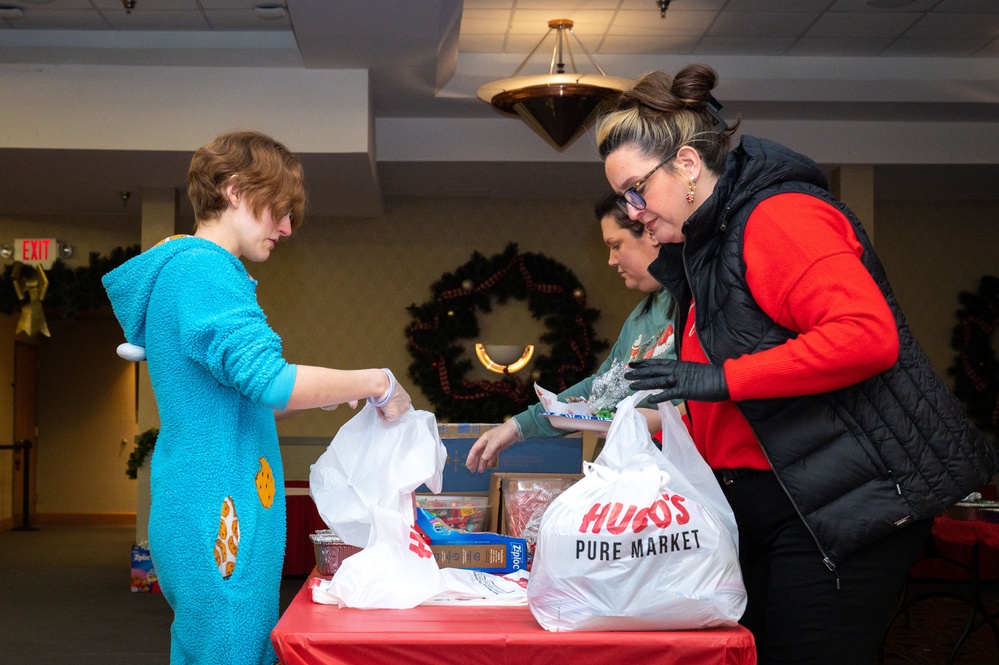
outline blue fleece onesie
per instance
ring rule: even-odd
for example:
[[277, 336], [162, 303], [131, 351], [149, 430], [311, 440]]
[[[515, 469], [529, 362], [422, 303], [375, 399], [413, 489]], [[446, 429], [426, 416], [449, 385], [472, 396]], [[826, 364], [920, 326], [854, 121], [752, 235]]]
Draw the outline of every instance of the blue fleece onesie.
[[277, 661], [269, 635], [278, 619], [280, 579], [286, 539], [284, 481], [273, 410], [276, 384], [286, 404], [295, 373], [282, 357], [281, 340], [269, 326], [256, 300], [256, 286], [237, 257], [210, 241], [181, 235], [150, 249], [105, 276], [103, 281], [127, 341], [144, 347], [162, 425], [150, 463], [151, 505], [149, 521], [150, 550], [163, 593], [176, 614], [171, 629], [171, 664], [272, 665]]

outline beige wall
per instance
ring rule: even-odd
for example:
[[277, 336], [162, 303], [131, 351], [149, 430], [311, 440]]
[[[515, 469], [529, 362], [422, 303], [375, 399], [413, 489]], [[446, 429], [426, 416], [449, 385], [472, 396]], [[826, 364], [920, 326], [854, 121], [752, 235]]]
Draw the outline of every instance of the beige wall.
[[[468, 261], [475, 250], [489, 257], [515, 240], [522, 251], [540, 252], [571, 268], [588, 290], [588, 303], [602, 312], [597, 333], [613, 342], [624, 318], [641, 296], [628, 290], [608, 265], [589, 199], [557, 202], [457, 199], [391, 201], [382, 217], [370, 219], [309, 219], [301, 230], [266, 263], [249, 265], [250, 273], [260, 281], [257, 294], [270, 322], [283, 338], [289, 361], [349, 368], [388, 366], [405, 382], [410, 359], [402, 332], [411, 319], [405, 307], [429, 300], [431, 282]], [[134, 483], [123, 474], [135, 429], [132, 368], [113, 354], [121, 333], [113, 321], [50, 322], [53, 338], [39, 342], [42, 363], [38, 479], [39, 511], [48, 515], [89, 514], [112, 516], [135, 510]], [[877, 206], [877, 246], [911, 326], [939, 372], [945, 375], [953, 354], [950, 343], [959, 290], [974, 289], [981, 274], [999, 274], [999, 204], [917, 205]], [[115, 247], [138, 243], [140, 231], [136, 217], [66, 220], [48, 218], [0, 220], [0, 236], [58, 237], [77, 246], [76, 265], [84, 265], [91, 250], [105, 254]], [[479, 316], [484, 342], [535, 342], [543, 326], [531, 318], [524, 303], [514, 301]], [[352, 413], [345, 406], [334, 412], [311, 412], [281, 423], [282, 437], [311, 437], [328, 441]], [[10, 377], [14, 317], [0, 317], [0, 372]], [[0, 451], [0, 524], [10, 516], [10, 451]], [[313, 447], [289, 451], [289, 477], [302, 477], [320, 449]], [[12, 394], [6, 381], [0, 381], [0, 435], [9, 441]], [[414, 388], [416, 407], [431, 407]]]

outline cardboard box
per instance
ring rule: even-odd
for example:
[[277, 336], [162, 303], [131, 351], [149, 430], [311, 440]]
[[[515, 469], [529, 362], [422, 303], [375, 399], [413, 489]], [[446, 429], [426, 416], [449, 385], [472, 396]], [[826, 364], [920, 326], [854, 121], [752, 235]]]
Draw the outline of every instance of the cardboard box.
[[488, 522], [493, 530], [500, 534], [508, 535], [509, 531], [504, 514], [504, 499], [502, 489], [504, 481], [510, 479], [522, 479], [526, 480], [552, 478], [565, 479], [574, 482], [582, 478], [584, 474], [578, 473], [514, 473], [498, 472], [491, 475], [488, 495], [490, 508], [490, 514]]
[[527, 564], [526, 543], [523, 539], [483, 532], [466, 532], [449, 529], [440, 519], [435, 519], [423, 509], [416, 509], [416, 526], [426, 537], [440, 568], [460, 568], [477, 570], [482, 572], [503, 574], [525, 569]]
[[[443, 475], [442, 493], [455, 494], [485, 492], [489, 490], [491, 476], [495, 473], [534, 473], [577, 474], [581, 472], [583, 459], [589, 460], [596, 446], [597, 436], [592, 432], [577, 432], [561, 437], [542, 439], [529, 439], [516, 443], [500, 453], [494, 465], [485, 469], [483, 473], [472, 473], [465, 466], [469, 450], [479, 437], [497, 424], [471, 424], [439, 423], [438, 427], [441, 438], [447, 450], [447, 460]], [[425, 485], [416, 490], [420, 493], [429, 493]]]

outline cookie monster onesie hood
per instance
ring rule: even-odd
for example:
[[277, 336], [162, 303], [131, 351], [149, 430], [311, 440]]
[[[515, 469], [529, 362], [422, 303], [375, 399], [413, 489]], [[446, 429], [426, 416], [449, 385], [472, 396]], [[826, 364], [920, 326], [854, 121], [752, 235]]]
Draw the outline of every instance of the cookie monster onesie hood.
[[171, 664], [272, 664], [277, 661], [269, 635], [278, 619], [280, 579], [285, 543], [284, 481], [273, 409], [261, 403], [261, 396], [288, 365], [282, 357], [280, 337], [269, 327], [256, 299], [256, 285], [236, 256], [208, 240], [183, 235], [157, 245], [109, 273], [102, 279], [128, 342], [144, 347], [162, 424], [150, 463], [151, 499], [149, 533], [151, 554], [164, 595], [176, 613], [171, 629]]

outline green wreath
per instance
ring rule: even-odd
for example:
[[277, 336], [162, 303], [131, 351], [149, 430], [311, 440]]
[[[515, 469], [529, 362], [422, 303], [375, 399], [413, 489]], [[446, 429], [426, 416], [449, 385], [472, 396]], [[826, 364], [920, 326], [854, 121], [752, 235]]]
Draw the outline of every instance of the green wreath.
[[[599, 317], [599, 310], [586, 307], [584, 289], [574, 274], [564, 266], [540, 254], [518, 252], [517, 245], [511, 242], [503, 252], [487, 258], [476, 252], [468, 262], [431, 285], [432, 299], [421, 305], [411, 305], [407, 309], [415, 318], [406, 328], [407, 345], [414, 361], [409, 368], [409, 376], [434, 406], [437, 417], [445, 422], [499, 422], [521, 411], [534, 401], [533, 381], [558, 392], [589, 376], [597, 364], [596, 354], [609, 346], [605, 340], [596, 339], [593, 324]], [[536, 354], [529, 383], [509, 374], [496, 381], [470, 381], [466, 377], [472, 366], [472, 360], [463, 356], [464, 349], [459, 340], [475, 338], [480, 332], [476, 312], [491, 312], [493, 300], [501, 304], [510, 299], [526, 300], [532, 316], [545, 322], [548, 331], [539, 340], [550, 345], [550, 356]]]
[[135, 446], [127, 461], [126, 470], [126, 475], [132, 479], [137, 479], [137, 469], [142, 466], [145, 460], [153, 451], [159, 432], [159, 428], [152, 428], [135, 437]]
[[958, 322], [953, 331], [952, 345], [958, 352], [949, 371], [954, 378], [954, 392], [966, 405], [970, 416], [980, 428], [993, 434], [999, 432], [999, 364], [993, 344], [994, 333], [999, 327], [999, 277], [985, 275], [981, 279], [977, 293], [961, 292], [958, 297], [962, 307], [958, 312]]
[[[140, 253], [138, 244], [127, 248], [119, 247], [114, 249], [107, 258], [95, 252], [90, 253], [88, 266], [82, 266], [74, 269], [67, 267], [61, 259], [54, 262], [51, 268], [45, 271], [49, 286], [44, 301], [44, 308], [49, 311], [60, 311], [62, 318], [73, 318], [77, 313], [111, 304], [100, 280], [106, 273]], [[15, 264], [12, 263], [5, 268], [0, 278], [0, 314], [10, 314], [20, 311], [24, 303], [18, 297], [11, 277]], [[23, 270], [33, 271], [32, 266], [24, 266]], [[29, 272], [29, 277], [34, 273]]]

